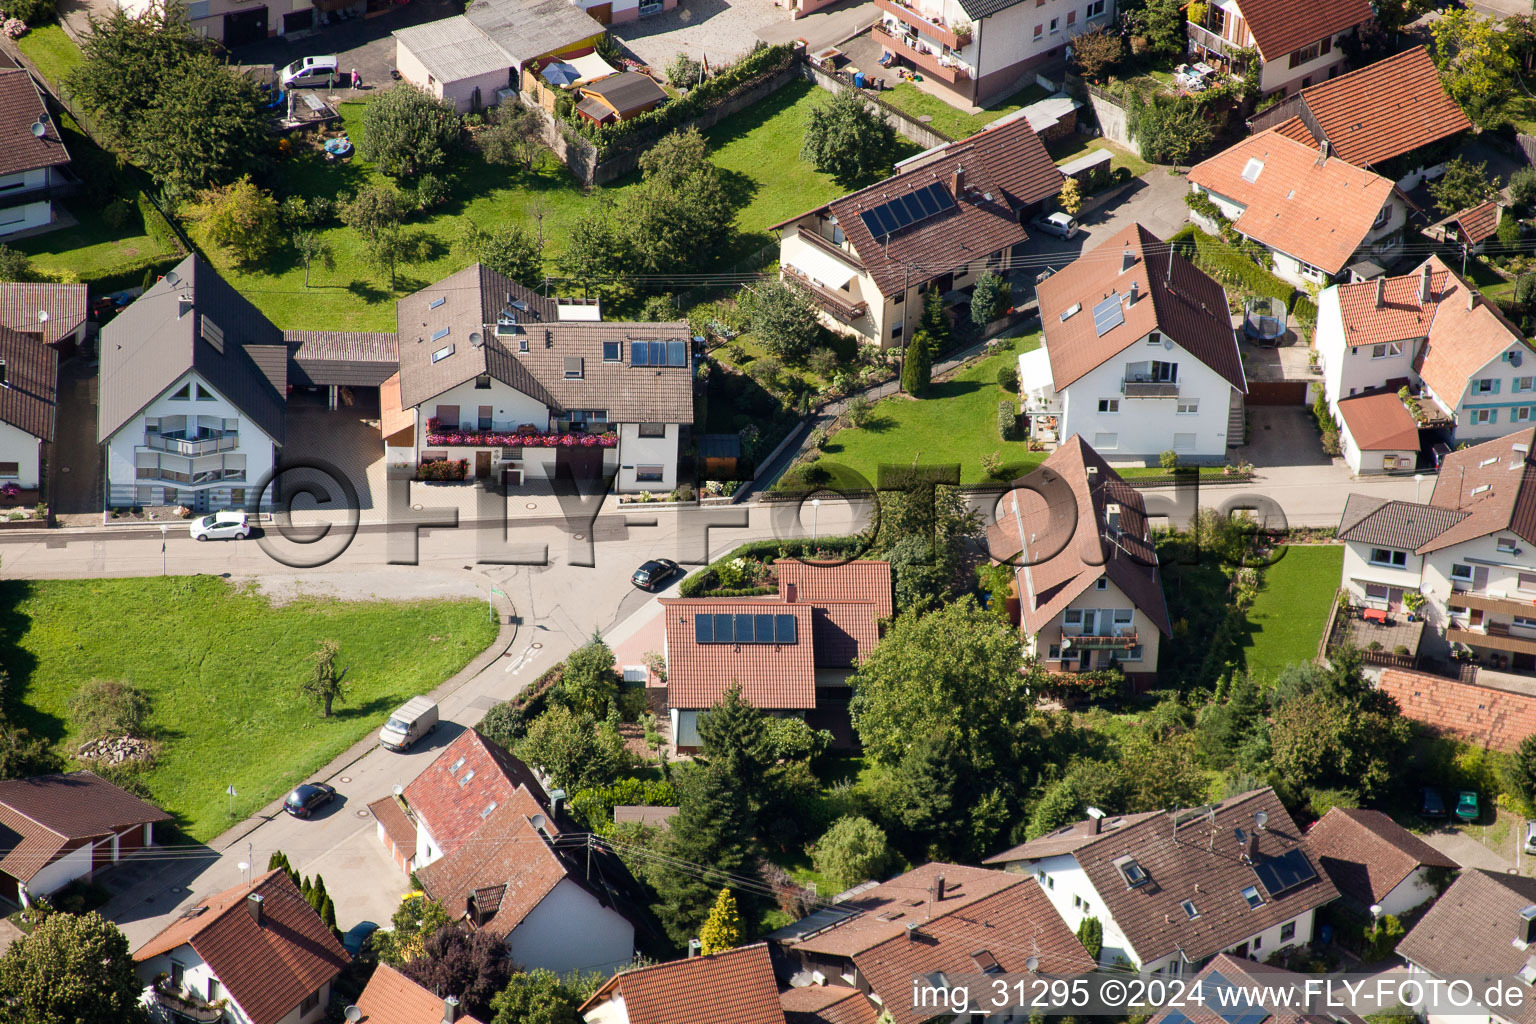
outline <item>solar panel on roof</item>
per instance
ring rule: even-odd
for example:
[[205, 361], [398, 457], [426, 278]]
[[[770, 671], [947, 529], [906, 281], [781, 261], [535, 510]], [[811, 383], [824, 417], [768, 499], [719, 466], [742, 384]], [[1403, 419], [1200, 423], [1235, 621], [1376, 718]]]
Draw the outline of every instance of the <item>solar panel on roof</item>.
[[641, 341], [632, 342], [631, 349], [631, 362], [633, 366], [642, 366], [649, 365], [649, 346], [647, 342]]
[[769, 614], [759, 614], [755, 616], [754, 633], [757, 642], [771, 642], [774, 635], [773, 615]]
[[1093, 315], [1096, 334], [1101, 337], [1109, 331], [1125, 323], [1118, 293], [1113, 293], [1093, 306]]
[[710, 643], [714, 642], [713, 627], [713, 615], [707, 614], [695, 615], [696, 643]]
[[667, 365], [677, 367], [687, 366], [686, 343], [680, 340], [671, 340], [666, 342], [667, 356]]
[[882, 238], [951, 208], [955, 205], [954, 198], [943, 184], [932, 183], [909, 194], [896, 197], [860, 213], [861, 220], [875, 238]]
[[714, 615], [714, 643], [730, 643], [734, 641], [734, 616], [727, 614]]
[[1213, 972], [1206, 980], [1202, 992], [1206, 1007], [1213, 1010], [1227, 1024], [1259, 1024], [1272, 1015], [1252, 1000], [1241, 987], [1234, 985], [1219, 972]]
[[781, 614], [775, 616], [774, 629], [774, 638], [776, 643], [782, 644], [786, 643], [793, 644], [797, 642], [797, 619], [792, 615]]
[[750, 614], [736, 614], [735, 619], [735, 627], [736, 643], [755, 643], [754, 616]]
[[1253, 866], [1253, 871], [1272, 898], [1317, 877], [1314, 867], [1300, 850], [1293, 849], [1279, 856], [1263, 858]]

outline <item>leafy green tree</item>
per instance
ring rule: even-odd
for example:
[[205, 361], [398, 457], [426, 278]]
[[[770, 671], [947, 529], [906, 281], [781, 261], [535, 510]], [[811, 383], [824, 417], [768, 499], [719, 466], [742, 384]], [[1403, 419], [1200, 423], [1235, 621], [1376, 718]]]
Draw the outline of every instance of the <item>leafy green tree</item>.
[[1210, 767], [1225, 767], [1239, 760], [1239, 752], [1246, 748], [1264, 728], [1265, 700], [1260, 686], [1248, 673], [1239, 673], [1231, 681], [1227, 698], [1223, 701], [1210, 703], [1200, 714], [1197, 727], [1197, 749], [1202, 760]]
[[729, 888], [722, 888], [700, 932], [701, 955], [709, 956], [735, 948], [741, 942], [741, 924], [734, 895]]
[[398, 290], [398, 271], [401, 266], [413, 266], [427, 259], [431, 250], [431, 239], [425, 232], [404, 230], [397, 226], [383, 227], [371, 238], [366, 240], [363, 251], [365, 261], [378, 272], [387, 275], [391, 292]]
[[1427, 185], [1435, 200], [1437, 209], [1447, 216], [1478, 205], [1498, 195], [1498, 183], [1488, 177], [1486, 162], [1473, 165], [1460, 155], [1445, 164], [1443, 176]]
[[930, 356], [935, 355], [946, 347], [951, 340], [952, 334], [950, 322], [943, 309], [943, 297], [941, 291], [931, 285], [927, 290], [919, 331], [927, 336], [929, 343]]
[[708, 160], [705, 140], [695, 127], [684, 131], [675, 131], [653, 144], [640, 158], [641, 181], [627, 190], [621, 220], [633, 266], [629, 272], [666, 273], [696, 269], [714, 260], [730, 235], [738, 202], [732, 198], [718, 169]]
[[551, 778], [553, 785], [570, 792], [612, 784], [630, 762], [622, 737], [606, 723], [601, 724], [590, 714], [557, 706], [551, 708], [532, 723], [525, 738], [518, 744], [516, 752], [521, 759], [539, 768]]
[[426, 940], [444, 927], [452, 924], [452, 919], [446, 909], [420, 892], [411, 892], [402, 899], [393, 916], [391, 929], [381, 929], [373, 934], [371, 941], [380, 961], [397, 968], [403, 968], [405, 964], [424, 955]]
[[1200, 107], [1188, 99], [1166, 100], [1155, 98], [1135, 112], [1134, 134], [1143, 159], [1158, 163], [1187, 164], [1193, 156], [1209, 147], [1214, 138], [1214, 131]]
[[32, 736], [27, 730], [0, 719], [0, 779], [12, 779], [25, 778], [62, 771], [65, 766], [51, 744], [44, 738]]
[[326, 242], [314, 231], [302, 231], [294, 236], [293, 242], [295, 250], [304, 266], [305, 274], [304, 285], [307, 289], [310, 285], [311, 264], [318, 262], [327, 270], [334, 270], [335, 265], [334, 251], [330, 244]]
[[1509, 759], [1506, 769], [1507, 781], [1518, 795], [1529, 805], [1536, 801], [1536, 733], [1532, 733], [1524, 738]]
[[554, 971], [540, 968], [529, 972], [512, 974], [507, 985], [491, 999], [490, 1008], [493, 1014], [490, 1024], [583, 1024], [577, 1010], [583, 999], [569, 988]]
[[812, 163], [818, 171], [831, 174], [840, 184], [847, 185], [876, 179], [888, 173], [895, 144], [895, 131], [881, 114], [866, 103], [859, 92], [846, 88], [811, 109], [806, 126], [801, 156]]
[[787, 362], [798, 364], [804, 361], [821, 334], [822, 328], [815, 308], [804, 291], [781, 280], [772, 280], [743, 291], [743, 299], [752, 332], [772, 354]]
[[407, 203], [400, 190], [389, 184], [367, 185], [341, 207], [340, 216], [342, 222], [368, 239], [375, 239], [382, 231], [397, 227], [403, 222], [407, 211]]
[[773, 762], [768, 733], [766, 713], [743, 699], [739, 683], [733, 681], [717, 703], [699, 717], [698, 728], [703, 754], [711, 764], [720, 766], [750, 798], [756, 795], [762, 783], [763, 774]]
[[1483, 127], [1495, 127], [1508, 118], [1503, 105], [1514, 92], [1517, 63], [1511, 51], [1511, 39], [1503, 23], [1483, 17], [1469, 8], [1457, 9], [1445, 10], [1429, 27], [1434, 43], [1431, 52], [1446, 90], [1467, 112], [1474, 122]]
[[615, 668], [615, 656], [599, 632], [595, 630], [588, 640], [567, 658], [562, 678], [563, 697], [573, 710], [596, 717], [606, 715], [609, 704], [619, 696], [619, 681]]
[[408, 83], [403, 83], [369, 100], [364, 111], [362, 135], [357, 144], [358, 155], [377, 165], [382, 172], [394, 177], [407, 177], [443, 166], [458, 147], [462, 123], [451, 103], [436, 98]]
[[300, 695], [326, 718], [330, 717], [334, 701], [344, 696], [346, 687], [345, 679], [346, 671], [338, 666], [339, 644], [331, 639], [323, 639], [317, 648], [309, 657], [312, 666], [310, 673], [299, 686]]
[[139, 1001], [142, 987], [136, 975], [126, 936], [113, 924], [94, 911], [84, 915], [57, 913], [46, 915], [30, 935], [18, 937], [0, 958], [0, 1021], [4, 1024], [134, 1024], [147, 1020]]
[[1072, 760], [1062, 778], [1049, 785], [1032, 810], [1025, 834], [1026, 839], [1036, 839], [1062, 826], [1081, 819], [1090, 805], [1110, 812], [1123, 809], [1126, 803], [1126, 778], [1118, 761], [1100, 760], [1085, 757]]
[[195, 57], [207, 53], [207, 42], [191, 33], [185, 4], [146, 5], [140, 16], [129, 15], [123, 7], [113, 5], [105, 19], [92, 16], [82, 44], [80, 62], [66, 76], [65, 83], [73, 99], [92, 113], [95, 126], [109, 145], [128, 151], [144, 113], [159, 99], [167, 82], [176, 78], [179, 70]]
[[565, 248], [559, 259], [559, 266], [564, 273], [585, 283], [600, 284], [611, 278], [626, 274], [631, 263], [632, 250], [629, 236], [621, 225], [614, 203], [605, 196], [599, 196], [571, 227], [566, 242]]
[[1105, 76], [1110, 73], [1119, 62], [1123, 54], [1123, 42], [1118, 32], [1099, 26], [1073, 37], [1071, 42], [1072, 60], [1083, 78], [1099, 85]]
[[665, 73], [669, 84], [676, 88], [683, 89], [690, 88], [700, 83], [703, 72], [703, 65], [685, 52], [679, 51], [666, 66]]
[[1525, 166], [1511, 173], [1508, 184], [1508, 192], [1511, 202], [1522, 211], [1529, 211], [1536, 203], [1536, 167]]
[[906, 349], [902, 370], [902, 386], [904, 390], [916, 397], [921, 397], [927, 390], [931, 382], [931, 355], [932, 341], [925, 331], [916, 331]]
[[1125, 809], [1133, 813], [1201, 803], [1209, 782], [1195, 757], [1193, 736], [1185, 734], [1157, 741], [1150, 738], [1127, 744], [1120, 753], [1120, 771], [1126, 783]]
[[[754, 825], [750, 805], [734, 780], [719, 766], [711, 765], [691, 770], [678, 779], [680, 810], [671, 820], [661, 848], [669, 860], [656, 863], [649, 874], [659, 897], [654, 910], [673, 943], [682, 945], [695, 935], [712, 907], [718, 887], [729, 883], [748, 866]], [[693, 865], [703, 865], [706, 870], [698, 872]]]
[[544, 282], [544, 260], [542, 243], [521, 224], [508, 224], [487, 233], [482, 240], [477, 255], [477, 261], [494, 271], [531, 288]]
[[187, 196], [199, 188], [231, 182], [242, 174], [263, 172], [270, 163], [271, 144], [266, 118], [261, 109], [261, 95], [252, 81], [206, 52], [199, 52], [166, 75], [152, 101], [134, 120], [128, 147], [134, 161], [150, 173], [171, 196]]
[[229, 185], [205, 190], [199, 195], [194, 215], [204, 226], [209, 241], [223, 249], [240, 265], [251, 266], [261, 263], [282, 244], [283, 236], [279, 205], [270, 193], [256, 186], [248, 175]]
[[885, 832], [867, 817], [845, 816], [838, 819], [810, 850], [814, 868], [841, 888], [846, 888], [868, 879], [882, 879], [892, 859]]
[[920, 617], [910, 612], [901, 614], [851, 679], [854, 693], [850, 711], [867, 757], [878, 764], [898, 765], [915, 737], [954, 732], [964, 757], [973, 765], [993, 764], [1015, 726], [1028, 720], [1032, 703], [1021, 670], [1023, 652], [1017, 632], [984, 611], [969, 597]]
[[1282, 704], [1274, 713], [1269, 735], [1272, 763], [1281, 776], [1296, 789], [1348, 789], [1368, 800], [1389, 790], [1410, 734], [1409, 724], [1394, 709], [1387, 711], [1330, 697], [1326, 692], [1318, 691]]
[[1092, 960], [1097, 961], [1102, 950], [1103, 942], [1103, 924], [1096, 916], [1088, 916], [1083, 919], [1077, 931], [1077, 937]]
[[1374, 0], [1373, 5], [1377, 25], [1382, 32], [1392, 34], [1401, 32], [1409, 25], [1436, 6], [1433, 0]]
[[1185, 46], [1184, 12], [1180, 0], [1144, 0], [1139, 7], [1128, 12], [1133, 33], [1146, 39], [1152, 51], [1161, 56], [1173, 56], [1183, 53]]
[[951, 542], [936, 543], [931, 536], [915, 534], [901, 537], [886, 553], [893, 574], [895, 605], [899, 611], [922, 610], [947, 600], [956, 588], [961, 561], [959, 545]]
[[486, 161], [492, 164], [517, 167], [526, 172], [530, 172], [545, 150], [544, 137], [544, 122], [537, 112], [520, 104], [502, 104], [488, 114], [489, 125], [475, 138]]
[[0, 243], [0, 282], [23, 282], [35, 280], [36, 274], [28, 255]]
[[983, 328], [997, 319], [1007, 310], [1011, 300], [1011, 287], [998, 275], [989, 271], [978, 277], [971, 297], [970, 316], [973, 324]]

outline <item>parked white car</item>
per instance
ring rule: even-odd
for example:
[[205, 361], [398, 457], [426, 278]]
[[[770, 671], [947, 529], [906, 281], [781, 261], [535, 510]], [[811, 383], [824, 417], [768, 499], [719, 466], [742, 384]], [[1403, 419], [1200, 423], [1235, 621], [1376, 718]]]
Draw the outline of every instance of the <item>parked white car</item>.
[[1067, 213], [1058, 211], [1042, 217], [1035, 218], [1033, 224], [1043, 232], [1054, 235], [1064, 239], [1070, 239], [1076, 235], [1080, 229], [1078, 222]]
[[292, 63], [281, 70], [280, 81], [283, 88], [310, 88], [327, 84], [334, 75], [339, 79], [338, 60], [335, 55], [306, 57]]
[[205, 541], [212, 539], [244, 539], [250, 535], [249, 515], [243, 511], [227, 511], [196, 517], [190, 524], [190, 535], [194, 540]]

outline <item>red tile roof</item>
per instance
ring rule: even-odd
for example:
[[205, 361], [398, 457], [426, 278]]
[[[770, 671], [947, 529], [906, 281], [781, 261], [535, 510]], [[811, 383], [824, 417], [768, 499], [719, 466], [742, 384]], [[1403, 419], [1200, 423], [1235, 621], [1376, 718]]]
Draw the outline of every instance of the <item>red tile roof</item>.
[[[403, 794], [412, 813], [424, 824], [444, 855], [455, 853], [484, 823], [481, 813], [491, 802], [526, 815], [547, 814], [548, 800], [535, 774], [516, 757], [471, 728], [458, 735], [405, 789]], [[558, 830], [558, 824], [551, 819], [551, 828]]]
[[[1054, 383], [1058, 392], [1144, 338], [1150, 331], [1159, 330], [1245, 393], [1246, 382], [1223, 286], [1177, 255], [1140, 224], [1132, 224], [1037, 285], [1039, 305]], [[1092, 308], [1112, 294], [1120, 297], [1124, 323], [1098, 335]], [[1133, 284], [1139, 297], [1133, 305], [1127, 302]], [[1122, 269], [1127, 258], [1132, 261], [1129, 269]]]
[[0, 388], [0, 422], [13, 426], [25, 433], [45, 441], [53, 441], [56, 417], [57, 397], [58, 351], [44, 343], [39, 335], [0, 327], [0, 358], [6, 367], [6, 385]]
[[[350, 960], [341, 945], [284, 872], [275, 869], [245, 884], [203, 899], [134, 953], [139, 963], [189, 944], [253, 1024], [276, 1024], [340, 972]], [[254, 893], [263, 896], [259, 926], [247, 907], [247, 896]]]
[[1087, 819], [1063, 826], [1045, 835], [984, 859], [982, 863], [1004, 865], [1027, 859], [1037, 859], [1071, 853], [1093, 842], [1100, 833], [1132, 825], [1163, 813], [1154, 811], [1112, 816], [1101, 819]]
[[[55, 120], [50, 118], [43, 100], [30, 75], [25, 69], [0, 69], [0, 174], [14, 174], [33, 169], [69, 164], [70, 156], [61, 138]], [[44, 117], [45, 131], [41, 137], [34, 134], [31, 126]]]
[[[1100, 577], [1106, 576], [1166, 635], [1171, 629], [1155, 552], [1148, 531], [1142, 494], [1128, 484], [1077, 435], [1073, 435], [1043, 462], [1014, 493], [1000, 503], [1006, 514], [987, 529], [988, 547], [992, 558], [1022, 565], [1014, 571], [1021, 600], [1021, 629], [1027, 634], [1037, 633]], [[1120, 505], [1118, 530], [1108, 526], [1108, 505]], [[1028, 559], [1019, 559], [1025, 534], [1037, 539]], [[1022, 529], [1011, 499], [1016, 496], [1025, 523]], [[1062, 534], [1070, 525], [1071, 537]]]
[[1240, 10], [1265, 61], [1272, 62], [1286, 57], [1293, 51], [1372, 20], [1373, 12], [1368, 0], [1312, 0], [1299, 4], [1292, 0], [1240, 0]]
[[1536, 466], [1531, 457], [1531, 447], [1536, 435], [1536, 427], [1525, 429], [1445, 456], [1429, 504], [1444, 510], [1469, 513], [1417, 550], [1422, 554], [1507, 529], [1528, 542], [1536, 545]]
[[0, 781], [0, 871], [27, 883], [72, 841], [98, 838], [136, 825], [171, 820], [169, 814], [88, 771]]
[[[1458, 104], [1444, 91], [1439, 74], [1426, 47], [1421, 45], [1344, 75], [1303, 89], [1299, 95], [1336, 155], [1357, 166], [1368, 167], [1472, 128], [1472, 124]], [[1293, 119], [1307, 136], [1301, 139], [1289, 122], [1276, 127], [1281, 133], [1315, 146], [1314, 138], [1298, 117]]]
[[1271, 129], [1245, 139], [1190, 169], [1188, 181], [1245, 207], [1233, 226], [1240, 232], [1272, 248], [1301, 259], [1332, 274], [1342, 270], [1369, 234], [1381, 209], [1395, 193], [1393, 182], [1332, 156], [1323, 161], [1316, 149]]
[[[1347, 343], [1352, 346], [1427, 338], [1441, 299], [1451, 296], [1455, 275], [1436, 255], [1410, 273], [1369, 281], [1335, 286]], [[1428, 266], [1430, 273], [1427, 295], [1424, 288], [1423, 269]], [[1381, 303], [1377, 302], [1378, 286], [1381, 290]]]
[[1279, 134], [1312, 147], [1315, 149], [1317, 144], [1311, 130], [1299, 116], [1293, 116], [1273, 126], [1273, 130]]
[[1341, 894], [1363, 907], [1380, 902], [1398, 885], [1421, 867], [1431, 866], [1457, 870], [1458, 863], [1406, 830], [1381, 811], [1335, 807], [1309, 829], [1304, 844], [1315, 860], [1334, 882]]
[[1355, 445], [1360, 451], [1403, 450], [1417, 451], [1419, 446], [1419, 426], [1396, 393], [1391, 391], [1384, 392], [1344, 399], [1338, 405], [1340, 414]]
[[49, 318], [41, 324], [42, 341], [52, 344], [76, 331], [87, 319], [87, 286], [83, 284], [0, 282], [0, 324], [17, 331], [36, 333], [39, 329], [39, 312], [46, 312]]
[[879, 1012], [874, 1003], [857, 989], [843, 985], [812, 985], [787, 989], [780, 993], [780, 1004], [784, 1011], [787, 1024], [878, 1024]]
[[415, 849], [416, 841], [416, 825], [401, 806], [398, 798], [390, 795], [367, 805], [369, 811], [384, 830], [386, 835], [397, 849], [405, 852], [408, 858]]
[[550, 843], [528, 817], [514, 810], [497, 808], [458, 850], [416, 870], [425, 892], [457, 918], [469, 913], [468, 897], [473, 893], [481, 913], [491, 913], [482, 920], [481, 928], [503, 936], [513, 930], [567, 875], [566, 864], [553, 852]]
[[1447, 733], [1463, 737], [1490, 749], [1512, 751], [1526, 736], [1536, 733], [1536, 696], [1494, 689], [1423, 673], [1389, 668], [1384, 670], [1378, 680], [1378, 687], [1395, 698], [1404, 715]]
[[632, 1024], [785, 1024], [767, 944], [759, 943], [708, 956], [693, 957], [618, 973], [602, 985], [578, 1010], [585, 1015], [613, 999], [622, 999], [625, 1020]]
[[1443, 403], [1453, 408], [1460, 402], [1470, 379], [1489, 362], [1499, 359], [1504, 351], [1515, 348], [1528, 358], [1534, 356], [1530, 346], [1523, 341], [1520, 331], [1504, 317], [1500, 311], [1456, 275], [1451, 274], [1447, 290], [1442, 293], [1427, 341], [1414, 365], [1421, 379]]
[[1454, 216], [1462, 241], [1469, 245], [1475, 245], [1495, 235], [1500, 218], [1500, 201], [1495, 197], [1467, 210], [1461, 211]]
[[[830, 602], [872, 602], [879, 617], [888, 619], [893, 613], [893, 598], [890, 565], [886, 561], [860, 560], [834, 565], [814, 564], [791, 558], [782, 558], [775, 561], [780, 598], [815, 604]], [[790, 586], [796, 591], [793, 599], [788, 596]]]
[[[357, 1024], [442, 1024], [444, 1017], [444, 999], [427, 990], [386, 963], [380, 962], [355, 1005], [363, 1012]], [[477, 1018], [464, 1014], [458, 1018], [459, 1024], [483, 1024]]]

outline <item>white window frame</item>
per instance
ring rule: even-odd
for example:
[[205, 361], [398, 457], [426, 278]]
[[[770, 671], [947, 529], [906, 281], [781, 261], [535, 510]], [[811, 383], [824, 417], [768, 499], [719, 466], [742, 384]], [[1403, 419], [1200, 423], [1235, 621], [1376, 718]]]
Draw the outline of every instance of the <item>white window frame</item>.
[[[1394, 568], [1406, 568], [1407, 551], [1403, 550], [1387, 548], [1372, 548], [1368, 559], [1370, 564], [1380, 566]], [[1378, 555], [1387, 555], [1384, 559], [1378, 557]]]
[[1098, 413], [1106, 415], [1117, 415], [1120, 411], [1118, 398], [1102, 398], [1098, 400]]
[[1179, 399], [1176, 406], [1176, 415], [1198, 415], [1199, 409], [1199, 397], [1188, 397]]
[[1373, 345], [1372, 350], [1371, 359], [1377, 359], [1400, 356], [1402, 352], [1402, 342], [1398, 342], [1380, 343]]
[[1474, 571], [1472, 566], [1468, 564], [1453, 563], [1448, 577], [1454, 581], [1470, 583], [1474, 578]]

